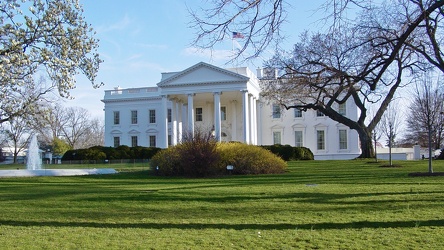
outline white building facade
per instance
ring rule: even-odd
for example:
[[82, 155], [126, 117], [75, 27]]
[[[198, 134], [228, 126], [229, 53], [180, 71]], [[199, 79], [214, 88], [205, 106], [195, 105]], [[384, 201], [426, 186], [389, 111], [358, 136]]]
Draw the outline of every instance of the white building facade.
[[[216, 139], [220, 141], [238, 141], [256, 145], [288, 144], [294, 146], [302, 146], [310, 148], [316, 159], [349, 159], [357, 157], [360, 153], [358, 134], [354, 131], [314, 111], [302, 112], [296, 109], [283, 110], [277, 105], [270, 104], [267, 100], [263, 100], [260, 95], [259, 79], [247, 68], [224, 69], [202, 62], [180, 72], [162, 73], [162, 78], [156, 87], [136, 88], [107, 90], [103, 100], [105, 107], [105, 146], [112, 146], [116, 147], [120, 145], [156, 147], [165, 148], [179, 143], [185, 133], [192, 133], [197, 129], [204, 131], [212, 130]], [[357, 118], [357, 109], [352, 102], [336, 107], [352, 120]]]

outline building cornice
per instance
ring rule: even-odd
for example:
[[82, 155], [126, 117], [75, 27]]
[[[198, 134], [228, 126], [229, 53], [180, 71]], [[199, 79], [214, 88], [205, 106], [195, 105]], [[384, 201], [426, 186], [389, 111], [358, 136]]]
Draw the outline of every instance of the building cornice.
[[179, 87], [188, 86], [200, 86], [204, 85], [209, 86], [216, 84], [235, 84], [244, 83], [246, 82], [241, 80], [237, 80], [235, 81], [219, 81], [207, 82], [209, 81], [203, 82], [198, 82], [186, 83], [174, 84], [162, 86], [159, 88], [163, 89]]
[[161, 100], [161, 97], [159, 96], [155, 96], [157, 97], [140, 97], [128, 98], [110, 99], [102, 99], [101, 101], [104, 103], [110, 103], [123, 102], [140, 101], [160, 100]]

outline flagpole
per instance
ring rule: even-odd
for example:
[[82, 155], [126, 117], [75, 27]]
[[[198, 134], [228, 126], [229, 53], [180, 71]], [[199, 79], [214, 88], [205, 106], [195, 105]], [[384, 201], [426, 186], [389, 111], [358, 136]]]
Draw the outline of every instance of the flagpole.
[[[232, 32], [232, 52], [233, 56], [235, 56], [234, 47], [234, 40], [238, 38], [244, 38], [243, 34], [238, 32]], [[238, 58], [236, 58], [236, 65], [233, 66], [237, 67], [238, 66], [237, 63]], [[234, 61], [233, 62], [234, 64]]]
[[[232, 39], [232, 56], [235, 56], [234, 47], [234, 40], [238, 38], [237, 33], [238, 32], [233, 32], [231, 37]], [[233, 60], [232, 61], [232, 67], [235, 68], [237, 67], [237, 63]]]
[[232, 39], [232, 52], [234, 55], [234, 38], [232, 37], [231, 41]]

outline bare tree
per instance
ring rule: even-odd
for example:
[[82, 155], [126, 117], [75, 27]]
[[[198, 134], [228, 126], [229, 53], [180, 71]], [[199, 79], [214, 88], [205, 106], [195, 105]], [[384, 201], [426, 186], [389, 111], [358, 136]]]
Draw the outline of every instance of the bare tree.
[[206, 9], [190, 10], [192, 18], [191, 26], [197, 30], [197, 35], [192, 44], [203, 49], [212, 49], [216, 44], [228, 39], [233, 39], [233, 32], [240, 34], [244, 37], [242, 46], [235, 55], [234, 60], [240, 56], [249, 48], [253, 48], [253, 53], [244, 58], [249, 59], [259, 56], [270, 44], [276, 44], [284, 38], [280, 31], [283, 22], [285, 21], [289, 4], [282, 0], [262, 1], [222, 0], [220, 1], [213, 1], [213, 6]]
[[85, 134], [78, 142], [78, 147], [81, 148], [86, 148], [94, 146], [100, 146], [104, 145], [104, 126], [103, 121], [97, 118], [94, 118], [89, 120], [89, 125], [87, 130]]
[[405, 140], [409, 141], [413, 144], [417, 144], [423, 147], [429, 147], [428, 131], [429, 121], [431, 124], [431, 133], [432, 149], [439, 149], [443, 147], [444, 125], [444, 116], [442, 112], [444, 112], [444, 92], [442, 89], [442, 83], [438, 80], [433, 80], [431, 76], [426, 74], [426, 75], [416, 81], [418, 81], [412, 95], [412, 101], [408, 108], [408, 113], [406, 121], [408, 125], [406, 131]]
[[76, 149], [80, 148], [84, 145], [79, 145], [83, 139], [88, 134], [90, 127], [90, 116], [89, 111], [85, 109], [80, 107], [69, 107], [65, 109], [63, 119], [61, 122], [61, 132], [64, 138], [68, 143], [71, 148]]
[[50, 145], [52, 144], [55, 138], [62, 138], [62, 122], [65, 118], [64, 119], [65, 113], [65, 108], [61, 102], [57, 101], [42, 103], [41, 107], [41, 111], [37, 114], [35, 114], [35, 118], [32, 122], [34, 129], [38, 132], [41, 139], [45, 144]]
[[29, 125], [29, 120], [25, 117], [15, 117], [14, 119], [10, 119], [7, 124], [7, 128], [2, 131], [6, 138], [6, 145], [12, 150], [13, 158], [13, 163], [17, 163], [17, 158], [20, 152], [24, 151], [28, 145], [31, 137], [30, 135], [32, 132]]
[[[233, 60], [241, 57], [249, 47], [253, 52], [249, 55], [244, 55], [246, 59], [252, 59], [263, 53], [266, 48], [271, 45], [277, 46], [285, 37], [282, 31], [282, 26], [287, 20], [288, 10], [295, 7], [293, 2], [281, 0], [257, 0], [253, 1], [235, 0], [213, 0], [207, 8], [190, 9], [191, 19], [191, 27], [196, 30], [196, 36], [192, 44], [203, 49], [211, 49], [217, 44], [229, 38], [233, 32], [241, 32], [245, 38], [242, 47], [235, 53]], [[387, 59], [385, 63], [386, 67], [393, 61], [402, 44], [408, 44], [429, 57], [430, 62], [435, 58], [435, 52], [440, 52], [440, 32], [436, 32], [441, 28], [438, 24], [442, 16], [440, 9], [444, 5], [441, 1], [429, 0], [424, 1], [408, 0], [401, 0], [393, 1], [391, 5], [383, 2], [378, 6], [373, 1], [359, 0], [328, 0], [315, 11], [324, 12], [324, 18], [320, 19], [333, 30], [341, 30], [343, 26], [360, 20], [360, 17], [355, 20], [351, 20], [347, 17], [349, 9], [356, 13], [360, 10], [367, 14], [367, 18], [382, 10], [390, 10], [389, 17], [397, 16], [396, 25], [402, 24], [401, 35], [396, 38], [399, 45]], [[430, 39], [430, 43], [424, 44], [406, 41], [417, 28], [422, 28], [424, 34]], [[441, 52], [435, 61], [439, 65], [444, 65], [443, 61], [439, 60], [442, 56]], [[386, 26], [375, 26], [374, 28], [385, 30]]]
[[[94, 33], [91, 27], [87, 24], [82, 15], [82, 9], [78, 0], [49, 0], [45, 1], [35, 0], [22, 1], [18, 0], [0, 1], [0, 124], [15, 117], [32, 113], [37, 101], [56, 88], [60, 96], [69, 97], [69, 91], [75, 87], [75, 75], [82, 73], [92, 82], [94, 87], [100, 86], [94, 83], [101, 60], [96, 52], [99, 42], [93, 37]], [[51, 84], [37, 84], [34, 79], [36, 74], [42, 74], [50, 80]]]
[[[381, 139], [383, 134], [381, 126], [381, 123], [379, 123], [374, 127], [376, 128], [372, 131], [372, 135], [374, 146], [375, 158], [375, 162], [378, 162], [378, 155], [377, 148], [379, 140]], [[374, 117], [374, 115], [376, 114], [372, 113], [372, 117]]]
[[389, 165], [391, 166], [393, 165], [392, 158], [392, 149], [395, 145], [396, 138], [400, 131], [402, 127], [402, 114], [399, 109], [398, 102], [394, 101], [396, 102], [391, 102], [387, 110], [384, 114], [380, 123], [381, 131], [387, 139], [387, 143], [389, 147]]
[[[410, 109], [412, 118], [417, 122], [419, 122], [419, 132], [426, 132], [427, 136], [427, 146], [429, 150], [428, 154], [429, 162], [429, 172], [433, 174], [432, 159], [432, 149], [439, 148], [440, 145], [432, 144], [434, 135], [435, 133], [436, 140], [441, 140], [443, 123], [443, 100], [444, 98], [441, 85], [438, 81], [434, 82], [427, 73], [422, 78], [418, 79], [416, 86], [413, 103]], [[413, 121], [409, 121], [411, 124]]]
[[72, 148], [85, 148], [100, 145], [104, 145], [104, 126], [102, 121], [97, 118], [91, 118], [88, 110], [78, 107], [64, 107], [62, 102], [47, 103], [37, 117], [33, 122], [33, 126], [45, 143], [54, 147], [64, 145], [63, 141], [67, 143]]
[[[296, 108], [303, 110], [313, 109], [321, 112], [330, 118], [357, 131], [360, 139], [362, 152], [361, 157], [367, 158], [374, 157], [372, 141], [372, 133], [398, 89], [406, 84], [403, 80], [407, 74], [412, 72], [405, 70], [415, 66], [419, 63], [412, 57], [412, 51], [406, 46], [396, 59], [394, 63], [386, 70], [387, 74], [380, 80], [377, 75], [368, 71], [368, 67], [373, 67], [381, 57], [388, 56], [394, 44], [388, 43], [383, 46], [374, 47], [370, 41], [366, 46], [360, 45], [361, 41], [355, 37], [359, 35], [354, 28], [337, 33], [319, 34], [310, 35], [306, 32], [301, 39], [302, 42], [296, 44], [292, 52], [285, 54], [278, 54], [267, 63], [269, 67], [281, 69], [281, 74], [280, 78], [262, 81], [263, 96], [279, 103], [287, 109]], [[341, 114], [336, 106], [352, 101], [360, 111], [356, 119], [348, 114]], [[369, 107], [378, 105], [371, 120], [368, 115]]]
[[[332, 119], [357, 131], [361, 140], [362, 157], [373, 157], [374, 153], [371, 141], [371, 134], [381, 118], [399, 87], [406, 85], [402, 82], [407, 76], [414, 75], [417, 70], [424, 70], [431, 65], [441, 69], [441, 51], [440, 44], [442, 29], [439, 23], [443, 15], [441, 9], [444, 5], [444, 1], [433, 1], [400, 0], [375, 4], [371, 1], [351, 0], [330, 0], [324, 6], [327, 18], [334, 20], [326, 34], [303, 35], [293, 51], [287, 54], [280, 53], [268, 65], [281, 69], [282, 76], [276, 81], [269, 81], [265, 90], [268, 97], [278, 101], [286, 108], [312, 109], [320, 111]], [[249, 46], [255, 51], [254, 55], [261, 53], [275, 34], [280, 35], [280, 25], [285, 18], [282, 1], [238, 1], [234, 0], [226, 1], [215, 1], [216, 5], [205, 10], [202, 18], [193, 12], [194, 25], [199, 30], [195, 43], [207, 48], [224, 39], [229, 32], [238, 29], [245, 33], [244, 48], [238, 51], [237, 58]], [[348, 100], [354, 101], [360, 112], [358, 120], [352, 120], [338, 113], [333, 107]], [[366, 124], [368, 105], [380, 105], [374, 117]], [[346, 19], [347, 9], [351, 6], [355, 7], [357, 19]], [[274, 25], [256, 26], [257, 20], [280, 20]], [[267, 5], [272, 12], [262, 12], [256, 6]], [[259, 27], [263, 30], [262, 37], [256, 35]], [[258, 42], [261, 46], [256, 45], [252, 40]]]

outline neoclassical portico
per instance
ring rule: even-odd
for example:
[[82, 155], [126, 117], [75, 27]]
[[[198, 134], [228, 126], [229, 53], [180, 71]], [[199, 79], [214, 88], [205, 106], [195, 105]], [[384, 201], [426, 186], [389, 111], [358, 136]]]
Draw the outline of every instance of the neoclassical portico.
[[[199, 63], [181, 72], [164, 74], [162, 80], [158, 85], [162, 97], [161, 110], [165, 115], [161, 117], [162, 124], [159, 131], [159, 147], [168, 147], [168, 136], [170, 136], [170, 144], [174, 145], [178, 143], [184, 133], [193, 133], [196, 128], [204, 130], [212, 129], [217, 141], [240, 141], [252, 144], [257, 144], [257, 102], [259, 95], [258, 79], [246, 68], [237, 68], [237, 72], [223, 69], [204, 63]], [[171, 120], [169, 123], [167, 115], [169, 107], [171, 111]], [[184, 122], [183, 117], [186, 117], [186, 126], [183, 126]], [[186, 115], [177, 115], [182, 113]]]
[[[175, 145], [181, 141], [183, 133], [188, 133], [192, 134], [198, 124], [199, 129], [207, 130], [211, 129], [213, 134], [217, 141], [239, 141], [257, 145], [258, 136], [257, 131], [257, 99], [246, 90], [240, 91], [242, 97], [241, 101], [234, 99], [227, 102], [220, 102], [224, 92], [215, 92], [211, 94], [213, 100], [205, 102], [209, 112], [202, 114], [202, 120], [206, 120], [205, 122], [201, 121], [196, 121], [195, 114], [196, 112], [194, 102], [196, 94], [187, 94], [186, 102], [176, 97], [169, 99], [168, 96], [162, 96], [162, 105], [161, 110], [167, 114], [170, 106], [171, 121], [168, 121], [168, 117], [163, 115], [160, 120], [161, 124], [159, 134], [159, 147], [168, 147], [168, 141], [171, 145]], [[211, 93], [199, 93], [207, 96]], [[240, 138], [238, 132], [240, 129], [242, 132]], [[241, 102], [240, 108], [236, 105]], [[170, 142], [167, 140], [170, 135]], [[242, 113], [242, 117], [237, 116]], [[186, 125], [184, 127], [184, 117]]]

